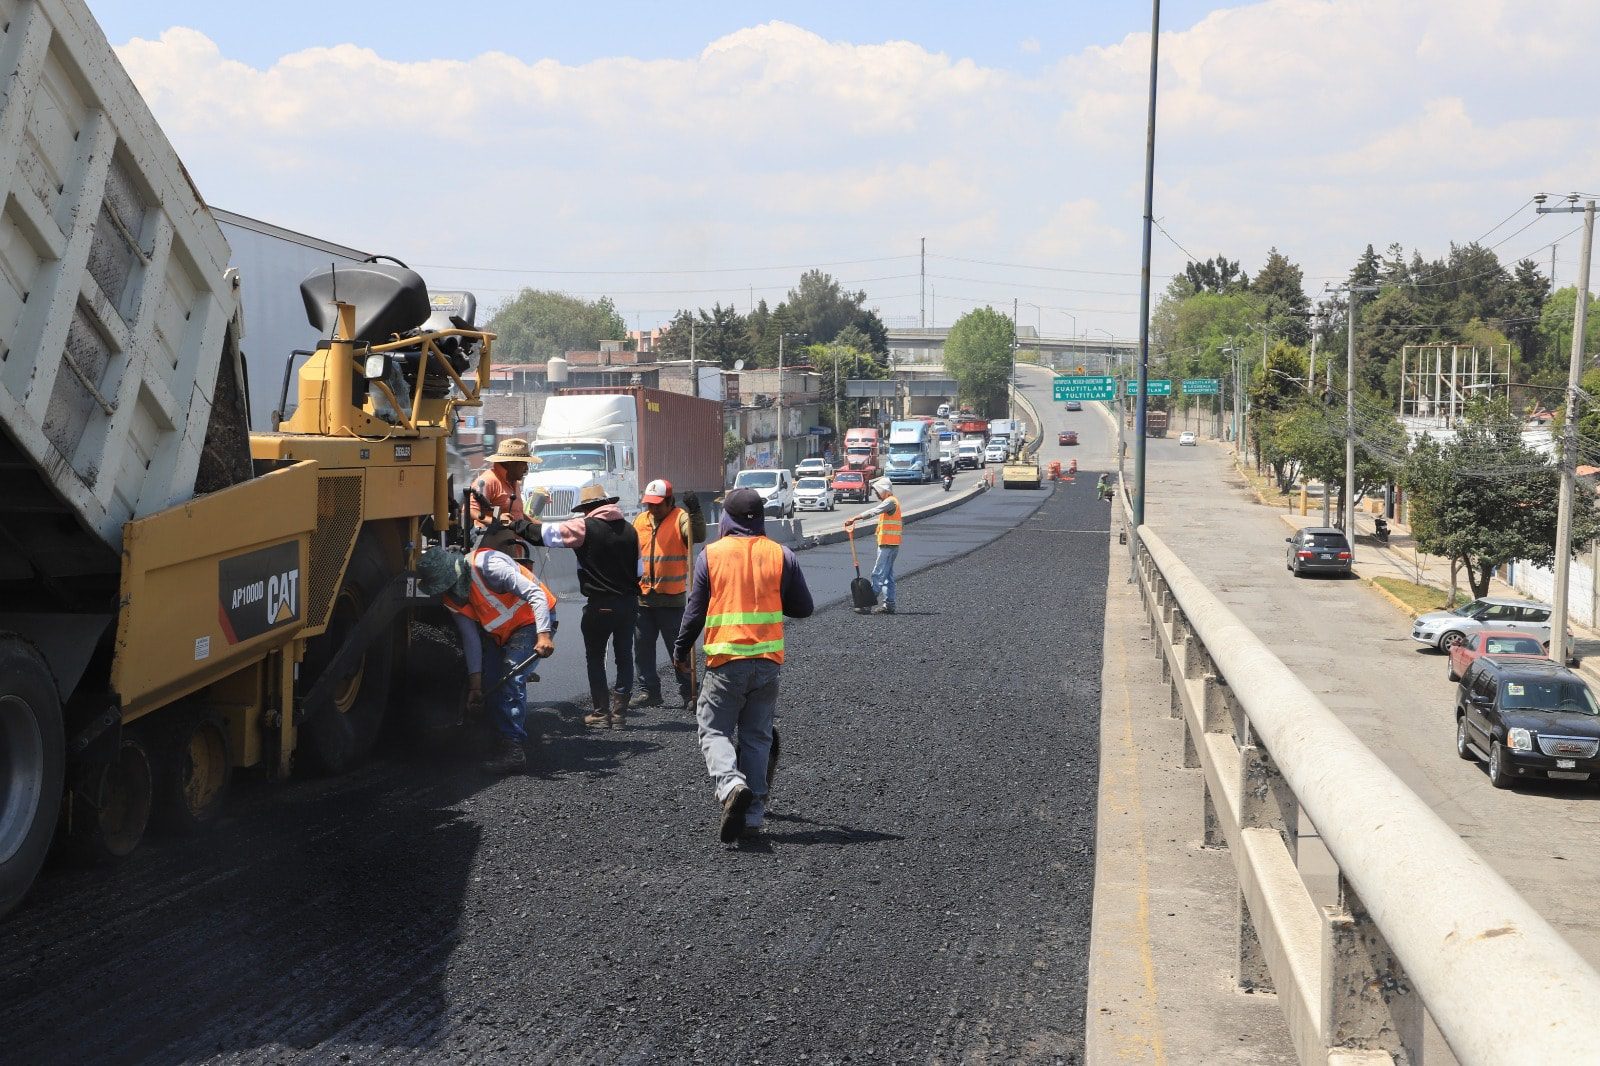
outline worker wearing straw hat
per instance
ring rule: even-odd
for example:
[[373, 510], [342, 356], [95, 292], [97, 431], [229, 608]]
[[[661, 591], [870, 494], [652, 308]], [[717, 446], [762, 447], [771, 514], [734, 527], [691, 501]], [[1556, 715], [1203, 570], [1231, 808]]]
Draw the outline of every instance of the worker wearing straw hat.
[[522, 497], [521, 484], [531, 464], [537, 461], [532, 454], [528, 441], [522, 438], [509, 438], [502, 441], [495, 453], [488, 457], [489, 467], [474, 480], [469, 505], [469, 514], [475, 526], [484, 527], [491, 523], [495, 510], [510, 524], [526, 518]]

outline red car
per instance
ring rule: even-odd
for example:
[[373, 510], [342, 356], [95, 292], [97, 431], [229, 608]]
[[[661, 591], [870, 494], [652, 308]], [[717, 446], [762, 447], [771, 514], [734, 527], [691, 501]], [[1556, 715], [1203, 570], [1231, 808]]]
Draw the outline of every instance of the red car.
[[1544, 647], [1537, 638], [1525, 632], [1483, 630], [1475, 633], [1450, 649], [1447, 674], [1450, 681], [1458, 681], [1465, 673], [1472, 661], [1481, 655], [1491, 655], [1497, 658], [1504, 657], [1541, 659], [1546, 657]]
[[841, 499], [865, 502], [869, 499], [870, 489], [865, 475], [859, 471], [845, 470], [835, 474], [831, 487], [836, 496]]
[[1064, 430], [1059, 432], [1058, 437], [1058, 445], [1065, 446], [1074, 445], [1078, 445], [1078, 432], [1070, 430]]

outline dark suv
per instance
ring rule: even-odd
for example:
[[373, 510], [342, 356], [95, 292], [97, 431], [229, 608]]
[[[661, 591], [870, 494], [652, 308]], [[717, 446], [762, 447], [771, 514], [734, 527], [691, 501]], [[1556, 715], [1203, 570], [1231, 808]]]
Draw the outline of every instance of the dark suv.
[[1496, 660], [1492, 655], [1475, 659], [1460, 679], [1455, 704], [1457, 754], [1465, 760], [1487, 759], [1490, 782], [1497, 788], [1511, 788], [1520, 777], [1586, 781], [1600, 772], [1600, 707], [1580, 675], [1553, 662]]
[[1325, 573], [1352, 574], [1353, 555], [1349, 543], [1342, 531], [1331, 527], [1308, 527], [1300, 530], [1293, 536], [1286, 538], [1287, 550], [1286, 567], [1297, 577], [1304, 573]]

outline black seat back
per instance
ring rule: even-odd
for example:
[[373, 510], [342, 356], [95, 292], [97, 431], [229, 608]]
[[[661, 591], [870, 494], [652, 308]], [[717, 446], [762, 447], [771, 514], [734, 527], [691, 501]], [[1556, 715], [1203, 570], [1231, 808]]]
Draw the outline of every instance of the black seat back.
[[337, 265], [315, 272], [302, 281], [300, 288], [309, 323], [325, 335], [331, 335], [337, 321], [336, 300], [355, 306], [355, 335], [351, 341], [382, 344], [396, 334], [404, 334], [421, 326], [433, 311], [424, 280], [412, 270], [392, 264], [374, 262]]

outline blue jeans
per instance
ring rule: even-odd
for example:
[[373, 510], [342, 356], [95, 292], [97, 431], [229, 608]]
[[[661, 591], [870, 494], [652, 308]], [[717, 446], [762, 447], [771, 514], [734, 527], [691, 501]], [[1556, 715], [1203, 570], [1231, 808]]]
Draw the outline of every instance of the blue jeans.
[[481, 669], [486, 708], [497, 731], [504, 737], [519, 742], [525, 741], [528, 736], [525, 726], [527, 700], [526, 691], [527, 679], [537, 673], [537, 659], [523, 667], [502, 684], [510, 669], [533, 655], [538, 636], [535, 625], [527, 625], [513, 633], [503, 647], [486, 633], [481, 633]]
[[[654, 697], [659, 697], [661, 692], [656, 645], [658, 640], [663, 644], [669, 659], [682, 623], [685, 606], [652, 606], [641, 603], [637, 608], [635, 627], [635, 677], [640, 687]], [[679, 692], [686, 705], [691, 693], [691, 684], [686, 676], [677, 676], [676, 681]]]
[[893, 607], [895, 603], [894, 567], [900, 546], [879, 546], [877, 550], [876, 560], [871, 575], [871, 582], [884, 606]]
[[738, 784], [744, 784], [755, 796], [746, 816], [746, 826], [760, 826], [764, 818], [768, 793], [767, 771], [779, 689], [780, 665], [769, 659], [743, 659], [706, 669], [701, 685], [697, 714], [699, 743], [720, 804]]

